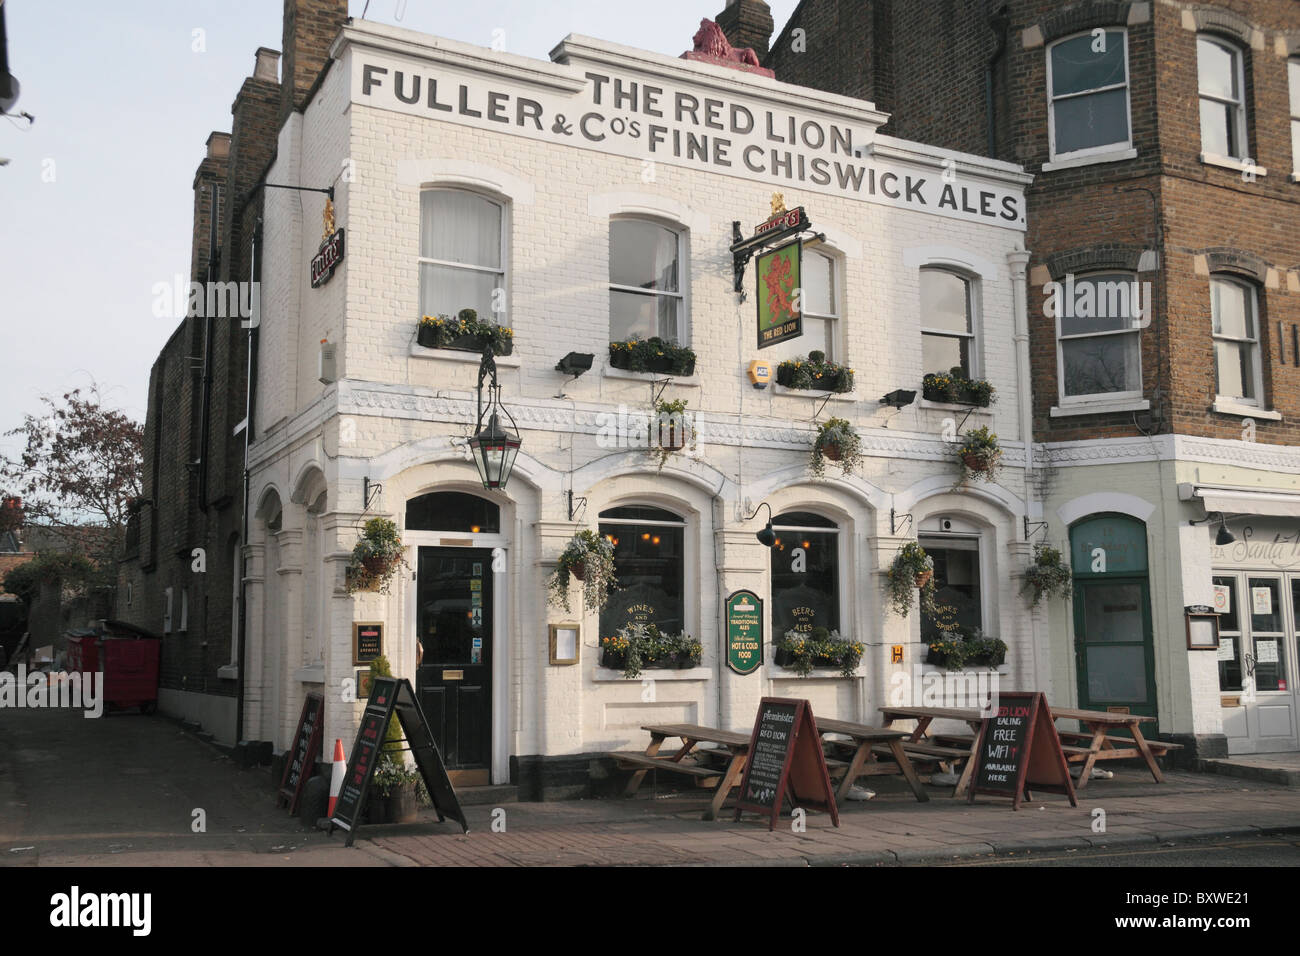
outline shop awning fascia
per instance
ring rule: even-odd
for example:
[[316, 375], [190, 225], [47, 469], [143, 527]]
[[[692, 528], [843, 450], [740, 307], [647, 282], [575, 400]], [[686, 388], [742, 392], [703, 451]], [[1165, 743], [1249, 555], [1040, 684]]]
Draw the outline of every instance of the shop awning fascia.
[[1300, 494], [1260, 491], [1250, 489], [1193, 485], [1189, 483], [1179, 485], [1179, 497], [1186, 501], [1199, 499], [1203, 503], [1206, 513], [1219, 512], [1226, 514], [1249, 514], [1294, 517], [1300, 517]]

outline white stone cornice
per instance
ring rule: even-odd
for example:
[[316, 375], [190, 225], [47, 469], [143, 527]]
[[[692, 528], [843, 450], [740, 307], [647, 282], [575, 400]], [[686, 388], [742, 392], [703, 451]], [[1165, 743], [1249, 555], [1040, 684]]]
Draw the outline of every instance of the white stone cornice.
[[1162, 461], [1187, 461], [1226, 465], [1300, 475], [1300, 447], [1182, 435], [1160, 435], [1148, 437], [1124, 438], [1048, 444], [1040, 447], [1037, 461], [1057, 467], [1092, 466]]

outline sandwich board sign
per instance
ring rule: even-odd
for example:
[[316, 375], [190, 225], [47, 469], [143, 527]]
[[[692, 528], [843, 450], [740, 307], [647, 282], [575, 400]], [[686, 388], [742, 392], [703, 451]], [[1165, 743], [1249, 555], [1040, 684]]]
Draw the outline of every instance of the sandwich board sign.
[[995, 712], [982, 721], [975, 757], [976, 763], [968, 793], [968, 803], [973, 802], [976, 793], [1011, 797], [1013, 809], [1018, 810], [1023, 799], [1033, 799], [1029, 788], [1067, 795], [1072, 806], [1078, 805], [1068, 767], [1045, 695], [1040, 692], [1006, 692], [997, 694]]
[[346, 845], [351, 847], [364, 809], [375, 767], [381, 755], [389, 720], [396, 715], [441, 823], [449, 816], [459, 822], [464, 833], [468, 833], [468, 826], [429, 727], [408, 680], [376, 676], [370, 683], [370, 692], [353, 749], [350, 754], [343, 783], [330, 824], [330, 834], [336, 826], [348, 831]]
[[293, 748], [286, 763], [277, 797], [277, 805], [282, 806], [288, 803], [290, 814], [296, 814], [306, 780], [314, 773], [316, 761], [321, 754], [324, 699], [320, 694], [311, 693], [305, 699], [295, 735]]
[[838, 811], [810, 704], [806, 699], [762, 698], [752, 732], [748, 756], [736, 806], [735, 819], [739, 821], [742, 811], [755, 812], [769, 816], [769, 830], [773, 830], [786, 798], [793, 807], [828, 810], [834, 826], [839, 827]]

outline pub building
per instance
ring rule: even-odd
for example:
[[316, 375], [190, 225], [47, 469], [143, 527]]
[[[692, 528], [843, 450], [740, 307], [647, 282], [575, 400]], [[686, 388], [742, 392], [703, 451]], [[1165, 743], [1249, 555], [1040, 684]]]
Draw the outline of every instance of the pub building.
[[[1016, 165], [886, 137], [873, 103], [783, 83], [713, 46], [677, 58], [570, 34], [542, 61], [356, 19], [338, 31], [307, 101], [284, 122], [265, 182], [323, 191], [265, 190], [258, 268], [261, 278], [244, 571], [244, 736], [287, 748], [306, 693], [324, 695], [325, 742], [352, 741], [364, 701], [353, 699], [357, 678], [377, 650], [414, 686], [458, 785], [516, 784], [525, 800], [583, 794], [596, 756], [645, 746], [643, 723], [681, 721], [746, 730], [763, 695], [808, 698], [816, 715], [878, 723], [878, 705], [911, 702], [939, 627], [1005, 640], [1002, 686], [1051, 691], [1045, 613], [1022, 594], [1030, 523], [1041, 519], [1025, 444], [1028, 415], [1023, 171]], [[568, 611], [549, 598], [548, 581], [571, 537], [588, 529], [611, 544], [617, 585], [602, 611], [583, 603], [583, 584], [571, 582]], [[700, 640], [699, 663], [645, 669], [632, 680], [602, 657], [600, 640], [637, 621]], [[772, 219], [778, 245], [802, 238], [798, 285], [800, 321], [761, 317], [763, 249], [745, 242]], [[917, 540], [933, 559], [942, 622], [890, 610], [886, 575], [902, 545]], [[373, 517], [394, 521], [406, 559], [383, 592], [349, 589], [353, 547]], [[824, 627], [864, 645], [856, 669], [817, 666], [807, 677], [776, 661], [776, 641]], [[724, 606], [741, 589], [759, 598], [762, 663], [747, 674], [729, 666]], [[779, 363], [815, 353], [853, 373], [847, 392], [782, 384]], [[848, 474], [833, 460], [813, 474], [813, 439], [831, 417], [850, 423], [862, 457]], [[924, 398], [923, 376], [952, 368], [997, 390], [989, 405]], [[997, 436], [1002, 466], [989, 480], [961, 471], [961, 440], [981, 426]], [[611, 344], [661, 339], [676, 364], [655, 372], [617, 367]], [[654, 402], [684, 402], [692, 440], [675, 451], [647, 421]], [[463, 309], [502, 331], [458, 325]]]

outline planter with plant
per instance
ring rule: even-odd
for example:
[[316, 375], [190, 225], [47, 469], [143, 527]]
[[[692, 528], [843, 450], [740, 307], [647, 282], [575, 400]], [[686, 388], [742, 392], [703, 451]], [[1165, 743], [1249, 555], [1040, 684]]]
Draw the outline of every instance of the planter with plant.
[[963, 640], [960, 634], [949, 632], [943, 632], [928, 644], [928, 650], [926, 662], [934, 666], [952, 670], [960, 670], [966, 662], [967, 652], [967, 642]]
[[1008, 648], [1007, 644], [999, 638], [983, 635], [981, 631], [977, 629], [966, 639], [966, 659], [968, 666], [985, 667], [995, 668], [1001, 666], [1005, 661]]
[[669, 456], [685, 448], [693, 437], [693, 429], [685, 413], [688, 403], [686, 399], [666, 400], [659, 399], [654, 403], [654, 422], [657, 432], [657, 442], [651, 450], [658, 460], [658, 467], [661, 471]]
[[847, 678], [855, 676], [863, 651], [863, 644], [841, 636], [837, 630], [819, 626], [808, 632], [789, 630], [774, 644], [775, 650], [774, 663], [792, 669], [801, 677], [808, 677], [815, 667], [836, 667], [840, 675]]
[[943, 632], [929, 643], [926, 663], [949, 670], [955, 670], [986, 667], [996, 668], [1004, 664], [1008, 647], [1001, 639], [984, 635], [978, 628], [968, 635], [956, 632]]
[[995, 477], [1000, 464], [1002, 453], [996, 434], [991, 432], [985, 425], [966, 432], [958, 453], [962, 464], [963, 480], [973, 474], [986, 481], [992, 481]]
[[823, 352], [815, 350], [810, 352], [807, 358], [800, 357], [783, 361], [777, 366], [777, 384], [793, 389], [845, 393], [853, 390], [855, 373], [853, 369], [826, 360]]
[[960, 367], [955, 367], [947, 372], [927, 373], [923, 379], [922, 395], [925, 400], [944, 403], [973, 405], [979, 407], [988, 407], [996, 398], [996, 389], [986, 380], [968, 378]]
[[861, 440], [850, 422], [844, 419], [834, 417], [819, 426], [812, 449], [811, 470], [816, 477], [824, 477], [826, 460], [837, 462], [843, 474], [851, 474], [862, 461]]
[[1032, 591], [1031, 605], [1037, 606], [1044, 597], [1060, 597], [1068, 600], [1072, 595], [1072, 571], [1068, 563], [1064, 561], [1060, 551], [1043, 543], [1035, 544], [1033, 561], [1026, 570], [1024, 590]]
[[697, 356], [689, 347], [677, 345], [658, 337], [643, 340], [638, 338], [609, 343], [609, 361], [611, 367], [628, 371], [684, 376], [693, 375]]
[[913, 603], [915, 590], [920, 589], [922, 611], [932, 614], [935, 610], [934, 599], [936, 590], [933, 578], [933, 560], [918, 543], [908, 541], [897, 553], [888, 571], [888, 591], [892, 607], [901, 616], [906, 616], [910, 611]]
[[[404, 757], [404, 736], [398, 719], [395, 714], [389, 721], [379, 759], [374, 768], [371, 785], [373, 797], [367, 804], [367, 816], [370, 823], [408, 823], [417, 821], [419, 805], [417, 787], [420, 775], [416, 768], [407, 766]], [[385, 656], [381, 655], [370, 662], [369, 677], [392, 677], [390, 664]]]
[[610, 591], [618, 585], [614, 571], [614, 556], [613, 545], [607, 538], [587, 529], [574, 534], [559, 557], [557, 567], [548, 580], [548, 587], [551, 602], [570, 612], [569, 594], [570, 578], [575, 579], [582, 583], [584, 604], [590, 610], [601, 610], [607, 602]]
[[619, 629], [615, 635], [601, 639], [601, 666], [622, 671], [625, 678], [634, 679], [645, 669], [685, 669], [698, 666], [702, 656], [702, 642], [684, 632], [676, 635], [662, 634], [655, 625], [633, 622]]
[[461, 309], [455, 318], [445, 315], [423, 316], [418, 325], [417, 342], [421, 347], [448, 349], [481, 353], [486, 345], [490, 344], [495, 355], [511, 355], [513, 348], [513, 330], [508, 327], [479, 321], [476, 309]]
[[402, 543], [395, 523], [389, 519], [377, 517], [368, 520], [363, 527], [362, 535], [354, 547], [346, 571], [347, 591], [351, 593], [366, 591], [387, 594], [392, 578], [398, 569], [406, 565]]

